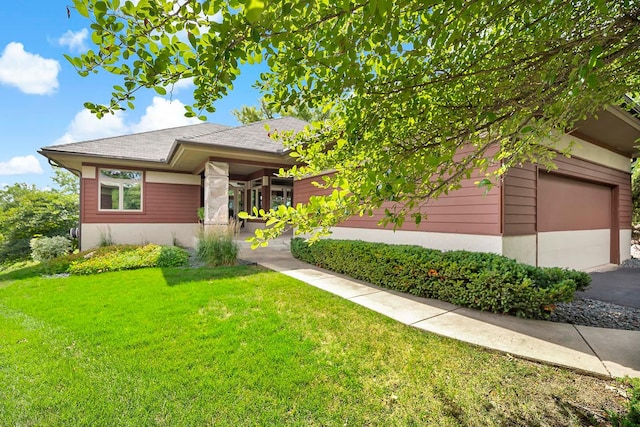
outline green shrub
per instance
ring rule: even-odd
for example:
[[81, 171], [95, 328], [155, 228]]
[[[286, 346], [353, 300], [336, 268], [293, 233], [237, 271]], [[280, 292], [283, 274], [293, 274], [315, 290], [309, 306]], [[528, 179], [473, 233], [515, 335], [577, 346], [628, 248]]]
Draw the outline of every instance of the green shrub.
[[70, 252], [72, 248], [72, 244], [70, 240], [64, 236], [42, 237], [32, 238], [30, 241], [31, 255], [34, 261], [45, 261], [53, 259], [66, 254]]
[[189, 253], [185, 250], [179, 247], [175, 246], [162, 246], [156, 262], [156, 267], [177, 267], [184, 266], [188, 265], [189, 257]]
[[624, 382], [627, 382], [629, 387], [628, 394], [628, 410], [625, 414], [609, 413], [609, 420], [613, 426], [628, 427], [635, 427], [640, 426], [640, 378], [626, 378]]
[[547, 318], [555, 303], [572, 301], [576, 290], [586, 289], [591, 279], [587, 273], [557, 268], [539, 268], [530, 266], [496, 254], [462, 251], [443, 252], [416, 246], [395, 245], [341, 240], [322, 240], [310, 246], [302, 239], [294, 238], [291, 245], [292, 254], [303, 261], [377, 285], [422, 297], [433, 298], [476, 309], [533, 318]]
[[102, 247], [84, 254], [80, 257], [71, 262], [68, 268], [69, 273], [79, 275], [151, 267], [172, 267], [186, 265], [189, 257], [188, 252], [183, 249], [176, 247], [165, 247], [153, 244], [142, 246], [127, 245]]
[[43, 262], [43, 269], [46, 274], [58, 274], [69, 273], [69, 268], [72, 263], [82, 259], [86, 252], [81, 253], [77, 253], [69, 254], [59, 257]]
[[196, 249], [196, 254], [199, 260], [209, 266], [213, 266], [232, 265], [236, 263], [239, 249], [235, 239], [235, 224], [230, 224], [229, 226], [222, 228], [206, 230], [201, 230], [198, 236], [198, 241]]

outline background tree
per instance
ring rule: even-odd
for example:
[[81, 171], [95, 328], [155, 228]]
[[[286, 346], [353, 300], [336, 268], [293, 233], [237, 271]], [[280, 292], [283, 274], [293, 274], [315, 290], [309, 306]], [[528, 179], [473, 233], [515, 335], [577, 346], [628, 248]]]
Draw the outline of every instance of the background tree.
[[62, 235], [67, 236], [70, 228], [77, 226], [79, 214], [78, 196], [76, 180], [75, 176], [67, 172], [60, 172], [57, 168], [53, 180], [62, 188], [51, 190], [38, 189], [33, 185], [20, 183], [0, 188], [0, 262], [4, 262], [30, 258], [29, 242], [35, 235], [49, 236]]
[[53, 169], [54, 174], [52, 180], [56, 186], [59, 191], [64, 194], [73, 195], [79, 196], [80, 185], [80, 181], [79, 177], [63, 168], [57, 167]]
[[[301, 165], [287, 173], [298, 176], [336, 171], [321, 184], [335, 191], [299, 207], [261, 213], [272, 227], [266, 237], [282, 231], [287, 225], [296, 224], [300, 232], [323, 231], [352, 215], [366, 215], [386, 201], [396, 202], [383, 221], [400, 227], [408, 216], [418, 224], [424, 216], [424, 202], [459, 187], [459, 182], [475, 169], [484, 170], [491, 164], [500, 164], [497, 174], [518, 163], [534, 160], [547, 164], [556, 155], [547, 142], [606, 105], [618, 103], [622, 94], [640, 91], [640, 4], [631, 0], [612, 0], [533, 2], [526, 0], [496, 0], [421, 2], [402, 0], [264, 2], [259, 0], [141, 0], [137, 2], [114, 0], [73, 0], [77, 12], [90, 20], [96, 49], [69, 60], [83, 76], [100, 70], [121, 76], [123, 83], [115, 86], [109, 104], [84, 104], [99, 116], [123, 108], [133, 108], [136, 91], [146, 86], [164, 95], [165, 87], [183, 78], [194, 78], [194, 105], [187, 107], [187, 116], [199, 116], [202, 111], [214, 111], [214, 102], [227, 94], [243, 65], [264, 62], [269, 66], [257, 83], [269, 104], [279, 112], [294, 106], [335, 112], [331, 119], [288, 142]], [[464, 146], [475, 148], [470, 154], [454, 156]], [[490, 185], [492, 176], [479, 182]]]
[[235, 109], [231, 112], [241, 124], [246, 124], [269, 119], [280, 116], [291, 117], [295, 117], [308, 122], [321, 122], [329, 119], [331, 112], [316, 108], [310, 108], [303, 104], [288, 107], [280, 113], [276, 113], [268, 104], [263, 97], [259, 102], [257, 106], [242, 106], [239, 110]]
[[232, 113], [241, 124], [246, 124], [260, 121], [274, 118], [275, 114], [273, 110], [268, 106], [264, 99], [260, 99], [258, 106], [247, 106], [243, 105], [239, 110], [236, 109], [232, 110]]

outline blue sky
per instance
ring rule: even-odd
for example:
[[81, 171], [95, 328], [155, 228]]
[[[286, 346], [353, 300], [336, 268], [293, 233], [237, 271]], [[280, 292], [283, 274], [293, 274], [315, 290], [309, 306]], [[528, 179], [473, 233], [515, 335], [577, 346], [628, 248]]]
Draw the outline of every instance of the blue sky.
[[[43, 187], [51, 186], [52, 170], [45, 159], [36, 152], [43, 146], [187, 124], [192, 120], [184, 117], [183, 105], [192, 102], [193, 87], [187, 84], [174, 89], [173, 99], [158, 96], [153, 90], [137, 94], [136, 109], [98, 121], [82, 108], [85, 101], [104, 103], [108, 101], [112, 86], [120, 81], [104, 72], [84, 78], [79, 76], [71, 65], [64, 59], [63, 54], [76, 54], [90, 46], [89, 22], [72, 11], [71, 18], [67, 18], [66, 6], [71, 4], [71, 0], [1, 0], [0, 5], [0, 136], [0, 185], [23, 182]], [[246, 66], [230, 94], [215, 105], [217, 111], [209, 116], [210, 122], [232, 125], [238, 124], [231, 111], [243, 105], [254, 105], [261, 95], [252, 86], [260, 72], [264, 70], [263, 66]]]

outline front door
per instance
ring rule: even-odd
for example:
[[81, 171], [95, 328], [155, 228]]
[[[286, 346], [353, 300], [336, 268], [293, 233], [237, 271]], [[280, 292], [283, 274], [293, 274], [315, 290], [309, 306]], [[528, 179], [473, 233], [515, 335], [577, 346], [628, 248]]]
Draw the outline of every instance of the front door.
[[229, 203], [228, 207], [229, 211], [229, 217], [232, 219], [237, 219], [238, 213], [244, 211], [245, 211], [244, 197], [245, 195], [245, 183], [241, 182], [233, 182], [233, 181], [229, 183], [229, 193], [228, 191], [229, 199]]

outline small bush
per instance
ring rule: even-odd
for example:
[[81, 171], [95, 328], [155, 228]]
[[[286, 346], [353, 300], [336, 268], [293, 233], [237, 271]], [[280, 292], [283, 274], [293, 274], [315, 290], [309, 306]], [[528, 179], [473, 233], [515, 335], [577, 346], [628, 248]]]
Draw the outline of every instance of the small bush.
[[185, 250], [179, 247], [175, 246], [162, 246], [156, 262], [156, 267], [177, 267], [184, 266], [188, 264], [189, 257], [189, 253]]
[[196, 254], [199, 260], [209, 266], [235, 265], [239, 249], [235, 239], [235, 233], [236, 227], [234, 223], [223, 228], [207, 230], [201, 230], [198, 237], [198, 241], [196, 249]]
[[392, 245], [358, 241], [322, 240], [310, 246], [301, 238], [292, 239], [291, 252], [295, 257], [312, 264], [380, 286], [423, 297], [433, 298], [476, 309], [533, 318], [548, 318], [556, 303], [572, 301], [576, 289], [581, 290], [588, 286], [591, 279], [587, 273], [557, 268], [539, 268], [530, 266], [496, 254], [461, 251], [446, 252], [414, 246]]
[[69, 273], [69, 268], [72, 263], [83, 258], [84, 253], [72, 253], [74, 254], [69, 254], [49, 260], [43, 263], [43, 268], [46, 274], [58, 274]]
[[84, 254], [71, 262], [68, 268], [68, 273], [81, 275], [123, 270], [151, 267], [172, 267], [186, 265], [188, 261], [189, 255], [186, 250], [176, 247], [165, 247], [152, 244], [142, 246], [127, 245], [117, 246], [102, 247]]
[[66, 254], [70, 252], [72, 248], [72, 244], [70, 240], [62, 236], [55, 236], [51, 237], [42, 237], [34, 238], [30, 240], [31, 255], [33, 260], [42, 262], [50, 260]]
[[640, 378], [626, 378], [627, 385], [629, 386], [628, 395], [628, 410], [625, 414], [609, 413], [609, 421], [611, 421], [611, 425], [623, 427], [635, 427], [640, 426]]

